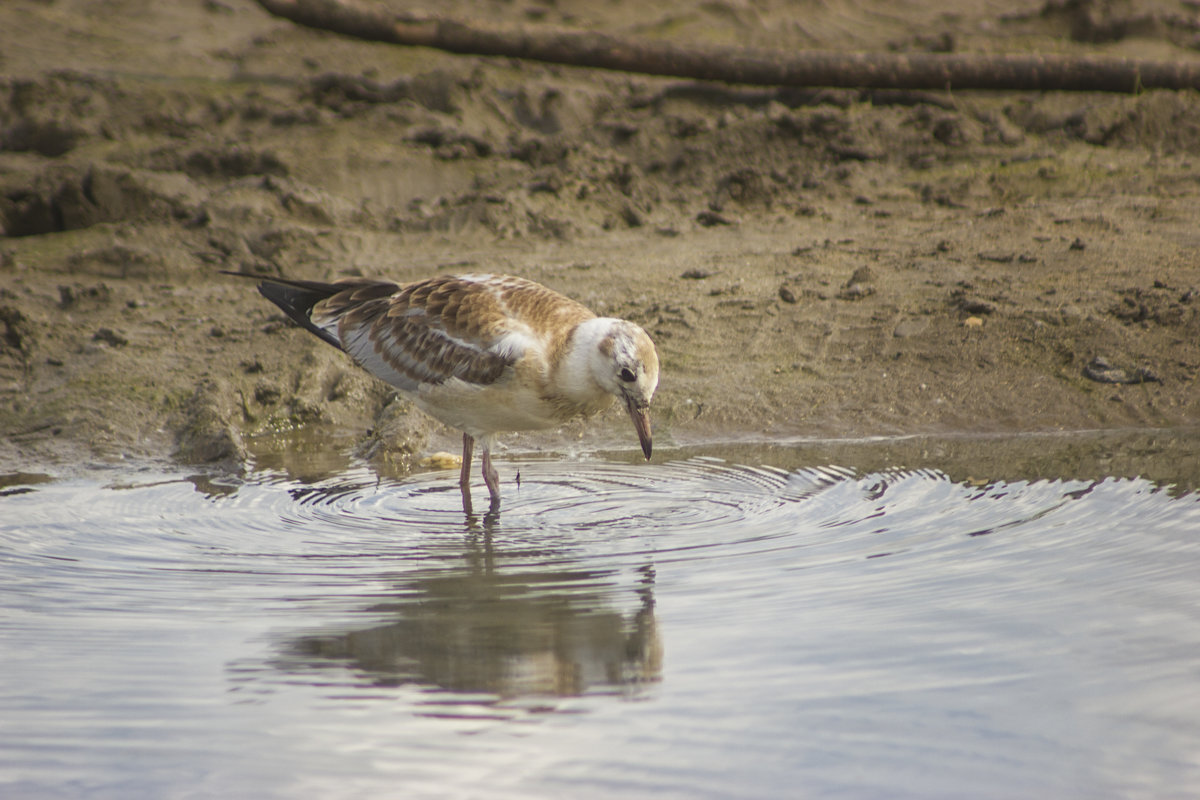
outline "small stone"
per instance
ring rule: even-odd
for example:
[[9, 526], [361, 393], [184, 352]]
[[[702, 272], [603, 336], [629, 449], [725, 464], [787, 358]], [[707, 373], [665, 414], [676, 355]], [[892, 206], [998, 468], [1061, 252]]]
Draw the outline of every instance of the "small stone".
[[424, 468], [446, 470], [460, 467], [462, 462], [461, 456], [444, 451], [438, 451], [423, 458], [419, 461], [419, 465]]
[[872, 270], [867, 266], [863, 266], [856, 269], [844, 286], [848, 288], [856, 284], [863, 284], [872, 282], [874, 278]]
[[725, 286], [710, 290], [709, 296], [718, 296], [739, 294], [742, 289], [742, 281], [736, 281]]
[[994, 313], [996, 309], [994, 305], [978, 299], [964, 299], [959, 306], [966, 312], [975, 315], [985, 315]]
[[795, 304], [797, 300], [796, 296], [792, 290], [787, 285], [781, 285], [778, 292], [781, 301], [791, 304]]
[[984, 323], [983, 318], [972, 316], [965, 319], [963, 323], [964, 327], [973, 328], [982, 327]]
[[1161, 379], [1148, 369], [1141, 367], [1130, 369], [1123, 369], [1115, 366], [1102, 356], [1096, 356], [1083, 369], [1084, 377], [1097, 382], [1115, 384], [1136, 384], [1152, 382], [1161, 383]]
[[874, 287], [864, 285], [860, 283], [851, 283], [837, 293], [836, 297], [842, 300], [857, 301], [874, 294], [876, 290]]
[[897, 324], [893, 331], [894, 338], [909, 338], [923, 333], [928, 327], [929, 321], [923, 318], [916, 318], [914, 319], [906, 319]]
[[706, 210], [697, 214], [696, 221], [701, 225], [705, 227], [712, 227], [720, 225], [727, 226], [735, 224], [732, 220], [714, 211]]
[[116, 347], [122, 347], [128, 344], [128, 339], [120, 333], [109, 328], [100, 328], [92, 337], [93, 341], [103, 342]]

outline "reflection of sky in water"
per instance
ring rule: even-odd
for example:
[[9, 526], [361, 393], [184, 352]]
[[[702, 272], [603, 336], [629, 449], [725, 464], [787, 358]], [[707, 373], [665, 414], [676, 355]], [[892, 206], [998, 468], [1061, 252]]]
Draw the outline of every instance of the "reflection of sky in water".
[[191, 794], [270, 797], [453, 796], [484, 787], [490, 796], [839, 796], [860, 797], [1172, 796], [1200, 782], [1200, 500], [1141, 480], [1012, 481], [975, 486], [933, 471], [743, 468], [711, 458], [648, 466], [593, 462], [521, 462], [522, 481], [496, 523], [464, 522], [454, 481], [434, 473], [395, 483], [356, 469], [309, 484], [266, 474], [252, 482], [152, 479], [107, 487], [88, 482], [14, 483], [0, 497], [0, 795], [9, 796], [171, 797]]

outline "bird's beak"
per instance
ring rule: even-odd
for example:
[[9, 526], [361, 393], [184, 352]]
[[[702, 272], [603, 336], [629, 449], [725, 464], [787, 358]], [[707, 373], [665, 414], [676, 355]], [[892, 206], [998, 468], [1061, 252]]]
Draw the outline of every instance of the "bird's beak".
[[652, 446], [651, 426], [648, 407], [639, 407], [631, 398], [627, 403], [627, 407], [634, 426], [637, 433], [642, 450], [647, 460], [651, 459]]

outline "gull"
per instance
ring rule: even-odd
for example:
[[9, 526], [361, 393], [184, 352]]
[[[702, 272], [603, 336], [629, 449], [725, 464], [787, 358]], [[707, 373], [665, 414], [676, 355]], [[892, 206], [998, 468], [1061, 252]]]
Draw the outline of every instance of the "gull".
[[399, 390], [429, 415], [464, 434], [460, 484], [465, 512], [471, 515], [470, 466], [476, 441], [482, 448], [482, 475], [490, 496], [490, 514], [500, 511], [499, 478], [490, 453], [498, 433], [548, 428], [579, 416], [592, 416], [619, 399], [629, 414], [646, 460], [652, 456], [652, 442], [649, 407], [659, 379], [659, 360], [652, 340], [640, 326], [622, 319], [598, 316], [580, 303], [535, 282], [517, 277], [492, 274], [445, 275], [404, 284], [361, 278], [343, 278], [332, 283], [230, 273], [259, 279], [258, 291], [307, 331], [347, 353], [361, 367]]

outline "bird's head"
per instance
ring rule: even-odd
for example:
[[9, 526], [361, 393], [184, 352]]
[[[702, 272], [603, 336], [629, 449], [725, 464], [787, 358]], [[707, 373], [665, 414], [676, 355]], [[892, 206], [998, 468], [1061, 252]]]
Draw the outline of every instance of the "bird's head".
[[659, 376], [658, 356], [653, 342], [643, 329], [633, 323], [623, 320], [605, 320], [610, 322], [604, 335], [598, 339], [591, 361], [592, 376], [603, 389], [619, 398], [625, 406], [635, 427], [643, 453], [648, 460], [652, 452], [652, 443], [649, 414], [649, 406], [658, 384]]

